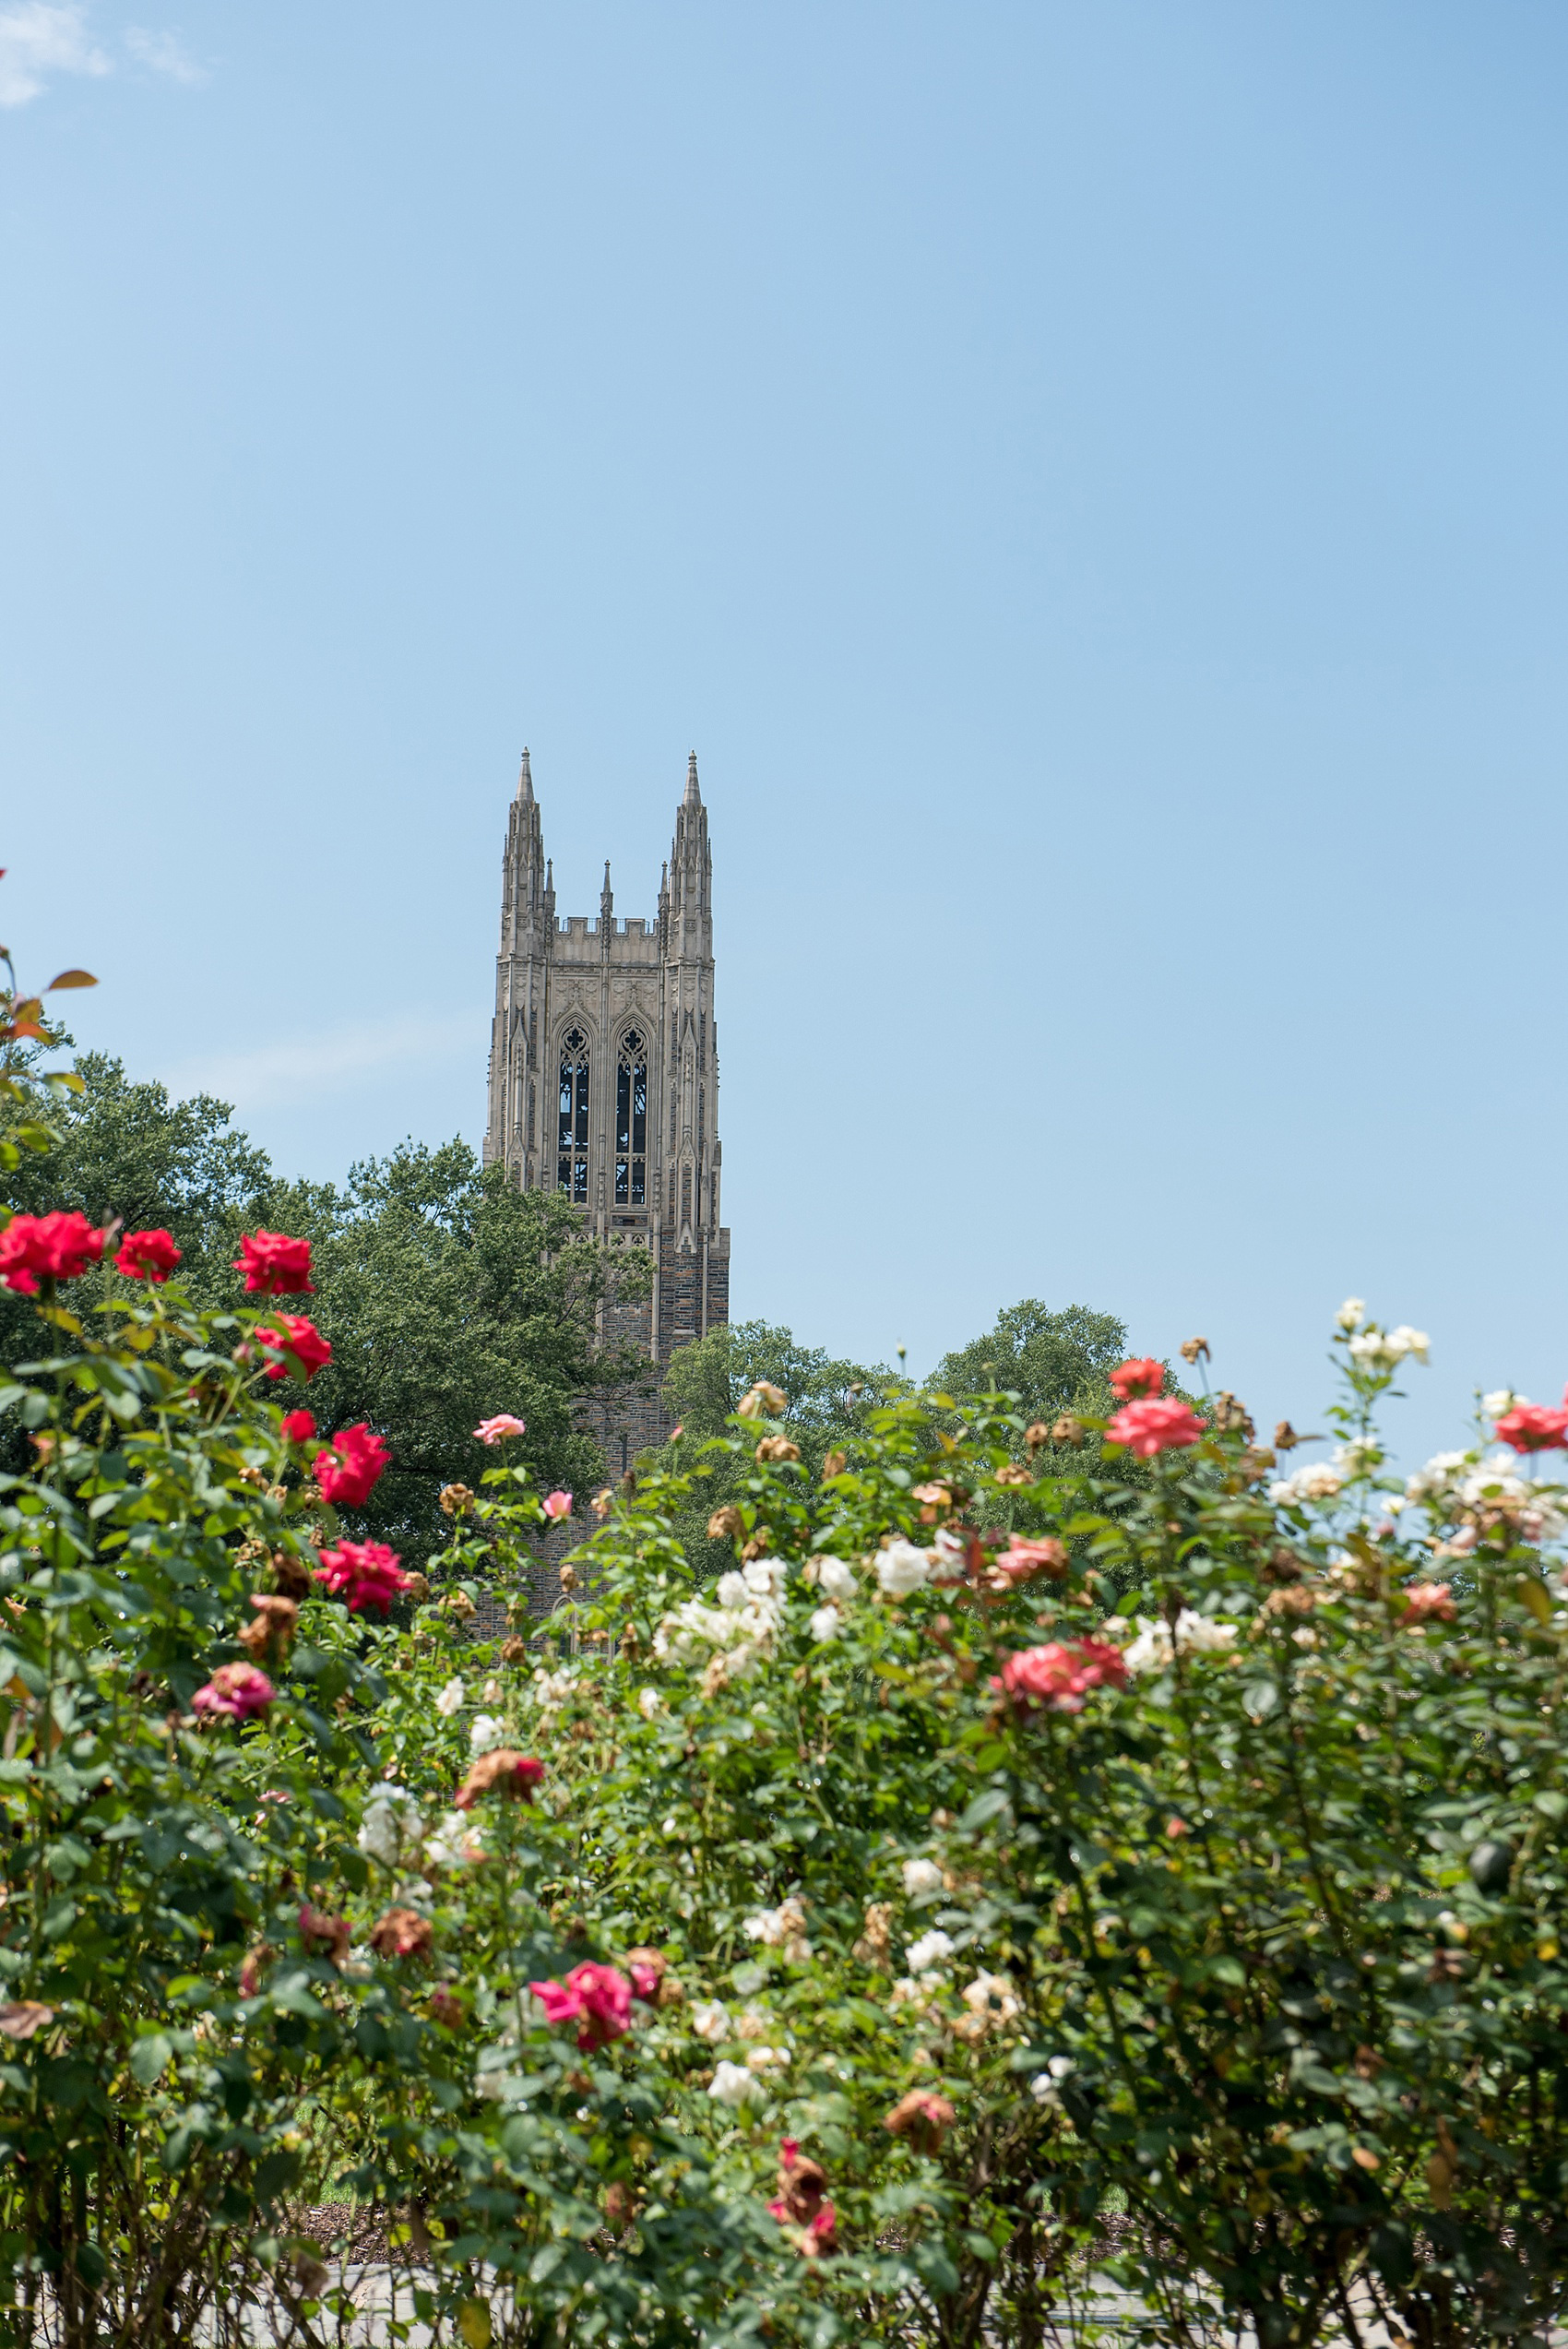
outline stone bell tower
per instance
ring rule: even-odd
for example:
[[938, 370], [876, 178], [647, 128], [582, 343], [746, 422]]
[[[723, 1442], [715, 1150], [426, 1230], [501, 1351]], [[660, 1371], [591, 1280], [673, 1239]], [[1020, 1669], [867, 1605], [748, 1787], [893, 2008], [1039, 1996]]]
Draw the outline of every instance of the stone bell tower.
[[526, 748], [504, 850], [501, 936], [489, 1070], [489, 1114], [483, 1160], [504, 1164], [520, 1187], [553, 1187], [569, 1197], [593, 1234], [650, 1250], [654, 1270], [651, 1300], [606, 1313], [605, 1340], [638, 1343], [651, 1364], [647, 1390], [592, 1401], [587, 1413], [613, 1475], [667, 1431], [657, 1379], [673, 1352], [728, 1320], [730, 1233], [721, 1226], [710, 846], [694, 752], [654, 917], [616, 921], [607, 862], [598, 922], [578, 914], [557, 920], [552, 863], [547, 859]]

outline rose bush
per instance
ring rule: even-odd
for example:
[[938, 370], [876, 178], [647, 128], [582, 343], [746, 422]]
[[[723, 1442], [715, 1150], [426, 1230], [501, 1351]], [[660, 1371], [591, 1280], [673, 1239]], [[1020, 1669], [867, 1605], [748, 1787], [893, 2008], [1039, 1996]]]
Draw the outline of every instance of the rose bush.
[[[1301, 1471], [1255, 1443], [1235, 1400], [1173, 1397], [1152, 1357], [1111, 1381], [1117, 1408], [1029, 1443], [1008, 1394], [909, 1396], [873, 1407], [814, 1480], [778, 1427], [786, 1398], [759, 1385], [718, 1437], [599, 1502], [563, 1608], [541, 1626], [526, 1610], [546, 1513], [514, 1413], [496, 1412], [481, 1491], [453, 1485], [436, 1597], [382, 1544], [342, 1539], [333, 1505], [373, 1489], [388, 1449], [368, 1425], [320, 1431], [276, 1378], [279, 1294], [310, 1292], [310, 1253], [285, 1233], [253, 1234], [254, 1312], [195, 1312], [164, 1250], [140, 1246], [90, 1318], [69, 1309], [77, 1270], [118, 1259], [76, 1233], [23, 1233], [0, 1260], [32, 1279], [37, 1346], [0, 1389], [33, 1455], [0, 1493], [0, 2328], [24, 2343], [236, 2338], [249, 2303], [284, 2337], [325, 2341], [339, 2292], [302, 2232], [303, 2210], [350, 2191], [376, 2209], [420, 2320], [464, 2343], [1021, 2342], [1091, 2334], [1090, 2277], [1110, 2272], [1143, 2297], [1148, 2338], [1305, 2343], [1384, 2319], [1419, 2343], [1546, 2338], [1568, 2275], [1568, 1974], [1559, 1947], [1565, 1860], [1563, 1492], [1534, 1473], [1568, 1426], [1516, 1395], [1488, 1398], [1495, 1430], [1401, 1481], [1384, 1465], [1375, 1406], [1426, 1339], [1345, 1308], [1335, 1456]], [[699, 1586], [677, 1532], [718, 1464], [729, 1568]]]

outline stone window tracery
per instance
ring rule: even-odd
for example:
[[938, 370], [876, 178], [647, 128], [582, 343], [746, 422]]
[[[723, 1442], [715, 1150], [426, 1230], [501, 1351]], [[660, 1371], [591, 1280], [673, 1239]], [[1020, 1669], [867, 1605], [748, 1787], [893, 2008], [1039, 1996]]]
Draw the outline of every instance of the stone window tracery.
[[647, 1054], [641, 1032], [630, 1030], [623, 1038], [618, 1055], [616, 1129], [615, 1197], [617, 1203], [640, 1206], [646, 1203], [647, 1093]]
[[581, 1031], [573, 1027], [563, 1040], [561, 1050], [558, 1130], [558, 1188], [576, 1202], [587, 1204], [588, 1194], [588, 1166], [589, 1056], [588, 1042]]

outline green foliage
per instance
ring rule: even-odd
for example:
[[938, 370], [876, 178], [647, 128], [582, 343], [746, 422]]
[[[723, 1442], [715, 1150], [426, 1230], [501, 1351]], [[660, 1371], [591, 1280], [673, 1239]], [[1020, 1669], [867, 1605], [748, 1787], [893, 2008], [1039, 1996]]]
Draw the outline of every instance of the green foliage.
[[[516, 1192], [458, 1139], [434, 1150], [411, 1144], [352, 1169], [345, 1187], [279, 1181], [265, 1154], [232, 1127], [230, 1106], [207, 1095], [173, 1101], [160, 1083], [130, 1081], [118, 1059], [85, 1055], [54, 1112], [57, 1145], [0, 1175], [4, 1204], [31, 1213], [77, 1209], [96, 1224], [168, 1228], [182, 1250], [181, 1284], [192, 1300], [213, 1311], [238, 1306], [244, 1290], [232, 1267], [241, 1231], [258, 1222], [313, 1241], [316, 1295], [288, 1302], [309, 1314], [333, 1346], [333, 1362], [290, 1401], [308, 1403], [325, 1431], [366, 1420], [387, 1442], [396, 1465], [354, 1522], [419, 1560], [445, 1539], [436, 1495], [446, 1482], [477, 1478], [490, 1457], [471, 1433], [480, 1421], [505, 1409], [528, 1420], [530, 1458], [542, 1483], [585, 1494], [603, 1476], [602, 1454], [575, 1418], [576, 1398], [635, 1370], [622, 1351], [597, 1343], [600, 1308], [647, 1294], [649, 1270], [643, 1251], [602, 1247], [584, 1237], [568, 1204], [551, 1194]], [[0, 1345], [11, 1354], [29, 1342], [30, 1306], [0, 1290]], [[14, 1420], [0, 1438], [0, 1463], [18, 1472], [27, 1455]], [[112, 1296], [119, 1284], [106, 1269], [78, 1292], [89, 1303]]]
[[312, 1380], [306, 1400], [326, 1429], [365, 1420], [386, 1437], [395, 1461], [362, 1517], [368, 1531], [422, 1560], [446, 1537], [435, 1497], [445, 1482], [476, 1480], [493, 1457], [472, 1436], [480, 1421], [505, 1410], [528, 1422], [527, 1455], [541, 1485], [587, 1494], [603, 1476], [602, 1452], [574, 1417], [576, 1398], [635, 1374], [641, 1359], [597, 1343], [600, 1309], [647, 1294], [650, 1269], [646, 1252], [586, 1239], [569, 1202], [552, 1192], [517, 1190], [499, 1167], [482, 1170], [469, 1147], [457, 1139], [435, 1151], [407, 1143], [386, 1159], [355, 1166], [343, 1194], [305, 1186], [276, 1186], [266, 1202], [268, 1224], [312, 1238], [317, 1291], [311, 1315], [333, 1346], [333, 1361]]
[[[1372, 1415], [1394, 1375], [1375, 1330], [1347, 1344], [1340, 1464], [1265, 1488], [1269, 1459], [1214, 1426], [1128, 1485], [1120, 1449], [1094, 1429], [1068, 1469], [1017, 1473], [1021, 1415], [1004, 1394], [964, 1398], [960, 1437], [924, 1396], [897, 1394], [846, 1424], [846, 1463], [822, 1481], [772, 1420], [736, 1413], [612, 1502], [583, 1558], [583, 1597], [529, 1650], [522, 1592], [542, 1518], [535, 1481], [510, 1457], [487, 1471], [407, 1629], [349, 1616], [308, 1578], [339, 1529], [310, 1481], [314, 1445], [285, 1447], [244, 1315], [198, 1314], [179, 1293], [125, 1284], [85, 1323], [45, 1291], [5, 1401], [30, 1431], [32, 1473], [0, 1478], [0, 2286], [15, 2340], [183, 2339], [243, 2298], [308, 2344], [335, 2321], [290, 2213], [350, 2190], [379, 2202], [434, 2338], [496, 2343], [972, 2343], [1087, 2336], [1075, 2301], [1107, 2266], [1146, 2299], [1151, 2340], [1206, 2342], [1246, 2320], [1266, 2344], [1323, 2341], [1352, 2307], [1434, 2345], [1525, 2337], [1568, 2314], [1568, 1985], [1557, 1938], [1568, 1881], [1568, 1626], [1559, 1584], [1564, 1496], [1474, 1452], [1435, 1464], [1396, 1516]], [[308, 1593], [267, 1663], [272, 1699], [245, 1723], [212, 1712], [213, 1678], [259, 1645], [246, 1613], [268, 1583]], [[709, 1461], [731, 1480], [735, 1566], [700, 1589], [676, 1530]], [[641, 2000], [556, 2020], [533, 1993], [587, 1962], [636, 1973]], [[505, 1643], [470, 1636], [479, 1578], [516, 1595]], [[783, 2136], [821, 2166], [832, 2213], [778, 2170]], [[1014, 1536], [976, 1531], [998, 1488], [1019, 1512]], [[1434, 1542], [1455, 1559], [1449, 1587], [1428, 1583]]]
[[1061, 1413], [1072, 1412], [1105, 1416], [1112, 1406], [1106, 1374], [1127, 1354], [1126, 1326], [1118, 1318], [1077, 1305], [1053, 1311], [1033, 1298], [1000, 1311], [994, 1330], [945, 1356], [934, 1374], [932, 1385], [958, 1395], [996, 1388], [1015, 1394], [1023, 1422], [1053, 1422]]
[[[742, 1398], [761, 1381], [776, 1386], [788, 1398], [781, 1431], [800, 1447], [804, 1475], [817, 1482], [828, 1453], [861, 1437], [868, 1410], [893, 1393], [909, 1390], [909, 1382], [884, 1365], [868, 1368], [798, 1344], [789, 1328], [757, 1319], [726, 1326], [674, 1353], [662, 1388], [665, 1405], [688, 1439], [686, 1459], [695, 1439], [721, 1436]], [[733, 1498], [741, 1477], [741, 1462], [728, 1449], [708, 1454], [692, 1502], [677, 1518], [677, 1537], [700, 1576], [717, 1575], [731, 1561], [729, 1543], [710, 1540], [706, 1530], [712, 1513]], [[659, 1457], [667, 1468], [674, 1458], [667, 1447]]]

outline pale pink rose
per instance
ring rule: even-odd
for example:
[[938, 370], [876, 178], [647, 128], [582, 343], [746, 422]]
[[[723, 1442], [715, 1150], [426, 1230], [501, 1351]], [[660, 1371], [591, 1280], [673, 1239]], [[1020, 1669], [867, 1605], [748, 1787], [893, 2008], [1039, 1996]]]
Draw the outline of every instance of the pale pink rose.
[[525, 1434], [525, 1421], [512, 1414], [502, 1413], [483, 1421], [473, 1431], [475, 1437], [488, 1446], [494, 1447], [509, 1437], [517, 1437]]
[[571, 1515], [573, 1496], [569, 1491], [556, 1489], [545, 1496], [542, 1505], [543, 1512], [548, 1519], [558, 1520], [567, 1519]]

